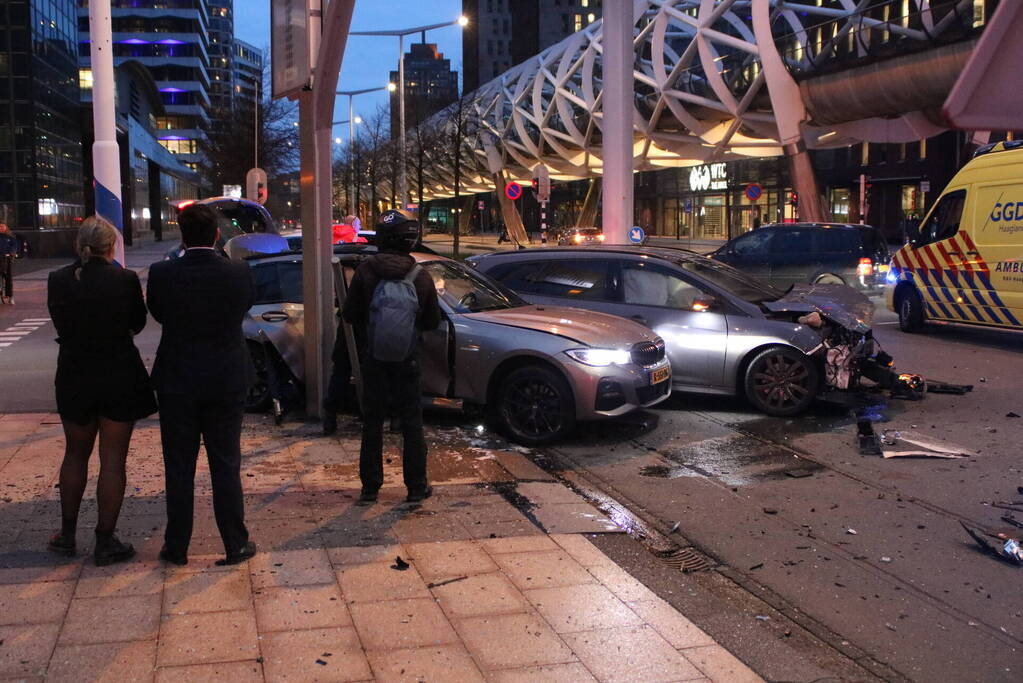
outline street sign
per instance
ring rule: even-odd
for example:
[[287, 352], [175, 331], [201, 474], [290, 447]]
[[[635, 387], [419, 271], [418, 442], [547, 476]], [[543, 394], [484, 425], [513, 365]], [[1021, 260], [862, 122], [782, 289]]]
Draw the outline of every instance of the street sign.
[[508, 199], [515, 201], [519, 199], [522, 195], [522, 187], [516, 182], [510, 182], [506, 185], [505, 194]]
[[927, 193], [931, 191], [931, 188], [929, 180], [923, 180], [920, 184], [920, 192]]
[[640, 244], [644, 242], [645, 238], [645, 232], [642, 227], [638, 226], [633, 226], [630, 230], [628, 235], [629, 241], [635, 244]]
[[762, 186], [758, 183], [749, 183], [745, 189], [745, 195], [750, 201], [755, 202], [761, 198], [763, 191]]
[[310, 84], [317, 46], [317, 34], [319, 30], [319, 21], [311, 21], [314, 11], [319, 18], [320, 0], [271, 0], [271, 42], [272, 94], [274, 98], [291, 97]]
[[485, 210], [485, 203], [483, 200], [479, 200], [477, 204], [478, 210], [482, 211]]
[[686, 199], [684, 206], [684, 209], [685, 213], [692, 213], [693, 209], [693, 204], [691, 199]]
[[266, 172], [262, 169], [257, 167], [249, 170], [246, 175], [246, 197], [261, 204], [265, 203], [268, 197], [267, 178]]
[[536, 199], [541, 203], [549, 201], [551, 190], [551, 183], [548, 169], [543, 164], [539, 164], [533, 170], [534, 187], [536, 191]]

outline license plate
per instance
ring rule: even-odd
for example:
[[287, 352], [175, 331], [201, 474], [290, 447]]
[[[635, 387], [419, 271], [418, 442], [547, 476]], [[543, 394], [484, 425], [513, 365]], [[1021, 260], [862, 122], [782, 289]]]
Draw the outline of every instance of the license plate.
[[670, 367], [662, 367], [651, 372], [651, 384], [657, 384], [670, 378]]
[[879, 264], [878, 269], [880, 273], [887, 273], [889, 269], [889, 265], [885, 264]]

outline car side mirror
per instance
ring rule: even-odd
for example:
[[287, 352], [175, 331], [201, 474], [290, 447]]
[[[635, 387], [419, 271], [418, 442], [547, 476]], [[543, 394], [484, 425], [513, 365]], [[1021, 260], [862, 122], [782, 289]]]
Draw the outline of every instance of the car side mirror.
[[691, 310], [695, 312], [705, 312], [716, 311], [721, 307], [716, 297], [704, 294], [695, 297], [691, 305]]

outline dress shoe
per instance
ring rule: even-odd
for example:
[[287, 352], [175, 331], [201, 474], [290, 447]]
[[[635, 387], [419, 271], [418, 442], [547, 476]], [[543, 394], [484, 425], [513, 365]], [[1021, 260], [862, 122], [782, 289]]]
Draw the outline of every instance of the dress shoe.
[[410, 491], [406, 498], [406, 502], [413, 503], [421, 502], [426, 499], [432, 496], [433, 490], [433, 486], [427, 485], [424, 489], [414, 492]]
[[235, 565], [245, 561], [251, 558], [256, 554], [257, 550], [256, 544], [249, 540], [239, 551], [232, 553], [228, 553], [224, 559], [216, 561], [217, 566]]
[[49, 550], [57, 554], [68, 557], [74, 556], [76, 552], [76, 540], [72, 537], [66, 537], [62, 532], [57, 532], [49, 539], [48, 546]]
[[135, 556], [136, 552], [132, 544], [120, 541], [114, 533], [104, 534], [97, 531], [96, 538], [96, 545], [94, 551], [94, 559], [96, 566], [105, 566], [119, 562], [127, 561]]
[[164, 544], [159, 553], [159, 558], [161, 561], [180, 566], [184, 566], [188, 564], [188, 559], [186, 554], [171, 553]]

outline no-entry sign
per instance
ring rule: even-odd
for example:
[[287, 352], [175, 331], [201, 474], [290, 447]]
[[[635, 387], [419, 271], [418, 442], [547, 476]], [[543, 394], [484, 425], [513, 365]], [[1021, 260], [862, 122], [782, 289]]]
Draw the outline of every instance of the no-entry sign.
[[509, 182], [506, 186], [505, 193], [507, 198], [514, 201], [521, 197], [523, 191], [521, 186], [516, 182]]

